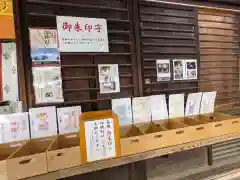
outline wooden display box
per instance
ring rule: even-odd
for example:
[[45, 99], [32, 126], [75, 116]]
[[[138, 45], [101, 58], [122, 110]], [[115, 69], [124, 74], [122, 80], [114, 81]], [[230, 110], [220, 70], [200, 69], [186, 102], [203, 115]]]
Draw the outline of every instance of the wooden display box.
[[8, 163], [9, 156], [10, 158], [12, 154], [13, 154], [19, 149], [27, 142], [25, 141], [21, 141], [23, 142], [16, 142], [5, 144], [1, 144], [0, 147], [1, 151], [0, 152], [0, 180], [9, 180], [11, 177], [11, 173], [14, 173], [11, 166]]
[[48, 172], [50, 172], [67, 168], [68, 168], [81, 165], [80, 145], [79, 147], [80, 141], [79, 134], [77, 133], [70, 133], [72, 134], [59, 135], [58, 137], [50, 147], [47, 152], [47, 154]]
[[19, 179], [23, 179], [29, 177], [35, 176], [47, 173], [47, 161], [46, 152], [56, 137], [50, 137], [48, 138], [34, 139], [29, 141], [23, 146], [17, 150], [14, 154], [9, 157], [7, 161], [7, 166], [12, 168], [8, 168], [8, 177], [10, 180], [15, 179], [13, 180]]
[[215, 112], [215, 113], [197, 116], [193, 117], [193, 119], [194, 119], [201, 122], [206, 123], [205, 127], [209, 129], [208, 133], [208, 137], [211, 137], [218, 136], [231, 133], [240, 132], [240, 119], [239, 117], [226, 114], [220, 113]]

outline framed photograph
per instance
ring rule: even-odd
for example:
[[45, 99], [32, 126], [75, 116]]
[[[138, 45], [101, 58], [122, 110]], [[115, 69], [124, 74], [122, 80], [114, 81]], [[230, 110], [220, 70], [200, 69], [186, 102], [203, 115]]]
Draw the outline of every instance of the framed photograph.
[[170, 81], [171, 77], [170, 66], [170, 60], [166, 60], [162, 59], [164, 60], [158, 60], [156, 61], [157, 75], [157, 81]]

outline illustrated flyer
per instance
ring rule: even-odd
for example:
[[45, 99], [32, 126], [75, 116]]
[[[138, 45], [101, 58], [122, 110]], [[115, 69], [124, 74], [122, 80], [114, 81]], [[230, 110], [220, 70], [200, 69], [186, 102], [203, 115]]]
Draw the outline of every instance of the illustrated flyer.
[[133, 123], [132, 114], [132, 105], [131, 98], [122, 98], [120, 99], [112, 99], [112, 108], [113, 112], [115, 112], [118, 116], [119, 124], [122, 125], [131, 124]]
[[150, 99], [151, 115], [152, 121], [163, 120], [165, 120], [169, 118], [167, 106], [166, 100], [166, 96], [164, 95], [153, 95], [149, 97]]
[[59, 108], [57, 109], [58, 123], [59, 134], [69, 133], [78, 132], [79, 130], [79, 117], [81, 114], [81, 106], [75, 106], [71, 107], [65, 107]]
[[34, 67], [32, 68], [33, 78], [33, 83], [35, 95], [35, 100], [36, 104], [54, 102], [64, 102], [62, 88], [61, 70], [60, 66], [41, 66], [39, 67]]
[[111, 118], [107, 118], [105, 119], [95, 120], [89, 121], [85, 121], [84, 124], [85, 132], [86, 142], [87, 162], [91, 162], [104, 159], [111, 158], [115, 157], [116, 155], [115, 139], [114, 132], [114, 120]]
[[56, 107], [52, 106], [47, 107], [31, 108], [29, 110], [30, 120], [31, 134], [31, 138], [37, 138], [46, 137], [50, 136], [57, 135], [57, 124], [56, 111]]
[[118, 64], [99, 64], [98, 67], [99, 75], [100, 93], [100, 94], [111, 93], [115, 93], [120, 92], [120, 84], [119, 75]]
[[30, 27], [29, 32], [30, 36], [31, 54], [31, 58], [34, 63], [44, 63], [42, 62], [48, 63], [55, 62], [55, 63], [60, 61], [60, 53], [58, 49], [58, 45], [57, 30], [53, 29], [31, 29]]
[[202, 96], [203, 93], [201, 92], [197, 93], [192, 93], [188, 95], [185, 111], [185, 116], [192, 116], [199, 115], [200, 111], [200, 108]]
[[59, 39], [59, 44], [60, 52], [109, 52], [108, 39], [107, 23], [106, 19], [94, 18], [77, 17], [63, 16], [57, 16], [57, 27]]
[[184, 117], [184, 94], [173, 94], [169, 95], [169, 118], [173, 118]]
[[157, 81], [170, 81], [171, 79], [170, 63], [170, 60], [168, 59], [160, 59], [162, 60], [158, 60], [156, 61], [157, 75]]
[[174, 59], [173, 62], [173, 79], [176, 80], [193, 80], [198, 78], [197, 75], [197, 60], [195, 59], [188, 59], [184, 60], [178, 59]]
[[137, 97], [133, 98], [132, 106], [133, 112], [133, 122], [135, 123], [150, 122], [151, 120], [151, 113], [149, 97]]

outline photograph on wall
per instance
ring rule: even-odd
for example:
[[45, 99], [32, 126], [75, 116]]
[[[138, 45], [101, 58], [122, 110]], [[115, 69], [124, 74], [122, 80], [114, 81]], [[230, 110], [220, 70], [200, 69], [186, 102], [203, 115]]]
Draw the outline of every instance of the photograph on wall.
[[124, 125], [131, 124], [133, 123], [132, 114], [132, 105], [131, 98], [123, 98], [119, 99], [112, 99], [112, 108], [113, 112], [115, 112], [117, 114], [119, 122], [120, 125]]
[[32, 61], [37, 62], [56, 62], [60, 61], [60, 53], [58, 47], [58, 41], [57, 34], [57, 30], [51, 29], [31, 29], [30, 27], [29, 31], [30, 37], [31, 53], [31, 57]]
[[100, 64], [98, 65], [99, 75], [100, 93], [100, 94], [111, 93], [115, 93], [120, 92], [120, 87], [119, 76], [118, 65], [116, 64]]
[[96, 18], [75, 17], [67, 16], [57, 16], [57, 27], [59, 39], [59, 44], [60, 52], [109, 52], [107, 23], [106, 19]]
[[184, 80], [185, 61], [183, 60], [175, 60], [177, 59], [173, 60], [173, 74], [174, 78], [172, 79], [177, 80]]
[[188, 59], [190, 60], [186, 60], [185, 63], [186, 64], [185, 67], [185, 71], [186, 79], [197, 79], [197, 60], [195, 59]]
[[61, 68], [60, 66], [38, 66], [32, 68], [33, 78], [33, 82], [35, 97], [35, 104], [44, 103], [64, 102], [63, 96], [62, 87]]
[[199, 115], [200, 111], [200, 107], [202, 96], [203, 93], [201, 92], [197, 93], [190, 93], [188, 96], [186, 104], [185, 112], [185, 116], [192, 116]]
[[170, 66], [170, 60], [164, 59], [160, 59], [162, 60], [158, 60], [156, 61], [157, 75], [157, 81], [170, 81], [171, 77]]
[[116, 156], [116, 150], [114, 128], [114, 120], [111, 118], [107, 118], [105, 119], [95, 120], [89, 121], [85, 121], [84, 124], [86, 143], [87, 161], [90, 162], [103, 159], [112, 158]]

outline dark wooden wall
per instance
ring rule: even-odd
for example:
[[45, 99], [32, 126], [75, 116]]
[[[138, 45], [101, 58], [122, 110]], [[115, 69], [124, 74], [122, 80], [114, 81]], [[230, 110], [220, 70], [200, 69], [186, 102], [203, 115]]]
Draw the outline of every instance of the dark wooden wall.
[[[200, 9], [193, 7], [174, 5], [169, 5], [141, 0], [72, 0], [68, 1], [58, 0], [28, 0], [24, 1], [16, 0], [15, 2], [17, 41], [21, 77], [25, 77], [21, 84], [22, 88], [22, 98], [26, 94], [28, 95], [25, 101], [28, 107], [36, 107], [32, 86], [31, 63], [29, 48], [28, 28], [35, 27], [56, 28], [56, 15], [94, 17], [107, 19], [110, 53], [62, 53], [61, 56], [64, 98], [66, 102], [58, 104], [47, 104], [59, 106], [82, 105], [84, 111], [109, 109], [111, 98], [135, 96], [142, 96], [154, 94], [167, 94], [183, 92], [196, 92], [200, 90], [211, 89], [218, 90], [217, 104], [218, 110], [234, 113], [238, 113], [240, 109], [239, 82], [239, 40], [238, 13], [228, 12], [216, 10]], [[221, 165], [221, 170], [227, 164], [238, 163], [239, 140], [213, 146], [209, 154], [213, 154], [213, 167], [208, 167], [207, 149], [203, 148], [146, 161], [83, 175], [74, 179], [83, 179], [112, 178], [121, 180], [134, 179], [161, 179], [171, 180], [189, 177], [193, 173], [202, 173], [217, 168]], [[155, 60], [164, 58], [193, 58], [198, 60], [199, 68], [199, 80], [177, 82], [173, 81], [162, 83], [156, 82], [156, 73]], [[113, 95], [99, 95], [97, 64], [114, 63], [119, 64], [121, 87], [121, 92]], [[216, 4], [216, 6], [237, 8], [230, 5]], [[199, 3], [199, 1], [188, 1], [188, 3]]]

